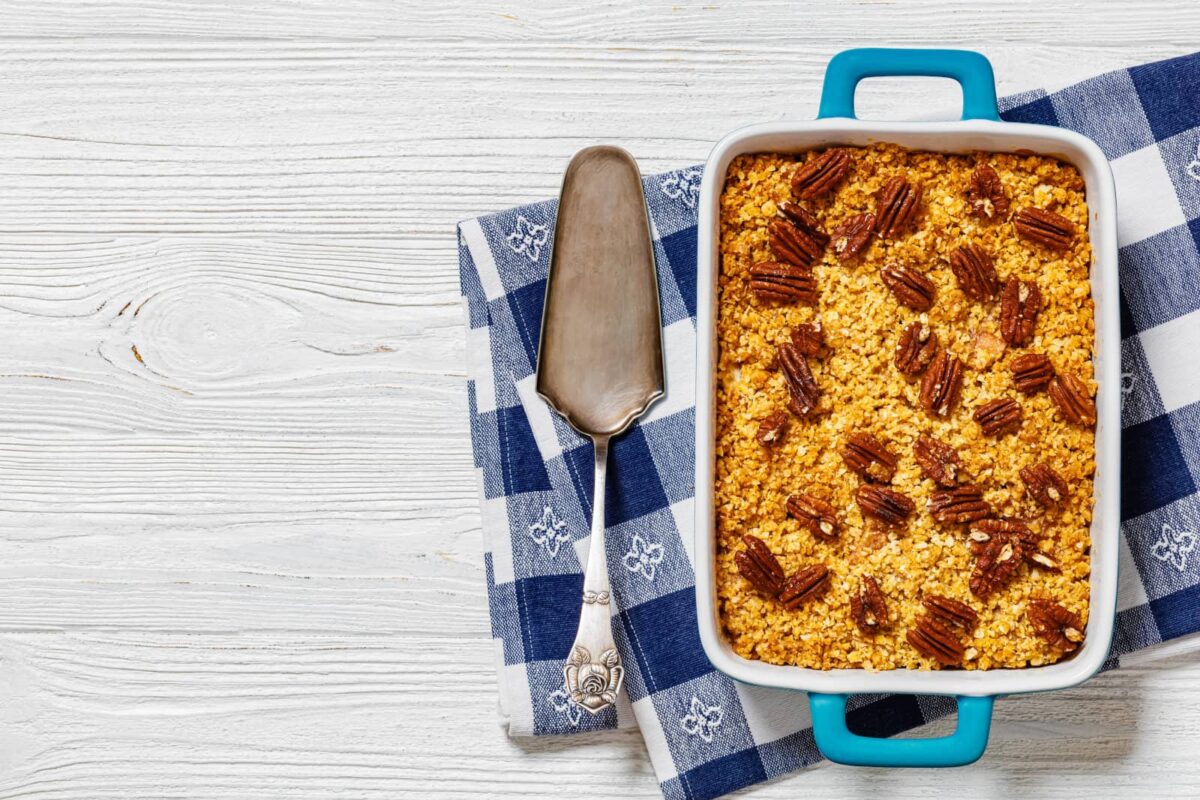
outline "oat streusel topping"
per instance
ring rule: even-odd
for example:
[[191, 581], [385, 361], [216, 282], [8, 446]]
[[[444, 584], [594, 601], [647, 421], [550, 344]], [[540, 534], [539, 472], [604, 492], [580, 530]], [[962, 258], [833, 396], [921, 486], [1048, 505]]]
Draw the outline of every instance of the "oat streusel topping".
[[[1094, 431], [1087, 422], [1093, 383], [1094, 314], [1089, 281], [1091, 257], [1083, 180], [1075, 168], [1050, 157], [987, 153], [944, 155], [882, 145], [794, 155], [757, 154], [738, 157], [730, 166], [721, 200], [721, 265], [719, 282], [716, 474], [717, 584], [723, 629], [736, 652], [747, 658], [815, 668], [913, 669], [1026, 667], [1051, 663], [1071, 653], [1088, 616]], [[961, 360], [961, 390], [944, 414], [921, 406], [922, 374], [904, 374], [895, 364], [899, 336], [915, 322], [935, 335], [938, 349]], [[958, 520], [938, 504], [949, 484], [983, 491], [971, 508], [1032, 533], [973, 544], [970, 532], [1006, 529], [996, 523]], [[812, 278], [774, 278], [770, 227], [777, 219], [795, 225], [800, 218], [805, 256], [819, 242], [813, 265], [783, 264]], [[968, 297], [950, 265], [954, 252], [968, 246], [980, 248], [993, 263], [1002, 290]], [[788, 578], [777, 593], [757, 589], [736, 566], [748, 535], [763, 543]], [[1014, 361], [1027, 354], [1045, 355], [1059, 379], [1052, 393], [1014, 385]], [[1020, 418], [988, 436], [973, 416], [991, 402], [1019, 398]], [[931, 308], [895, 290], [900, 267], [933, 283]], [[913, 504], [914, 510], [894, 525], [863, 514], [862, 487], [869, 507]], [[1043, 464], [1070, 490], [1053, 503], [1038, 503]], [[861, 221], [869, 214], [894, 222], [859, 247]], [[952, 464], [940, 487], [918, 465], [914, 445], [927, 465]], [[826, 505], [834, 510], [836, 535], [813, 535]], [[819, 330], [822, 346], [806, 353], [792, 341], [794, 329], [798, 338]], [[796, 497], [819, 498], [821, 514], [796, 512]], [[978, 619], [968, 628], [943, 624], [946, 612]], [[1001, 327], [1001, 299], [1011, 282], [1007, 330]], [[889, 473], [885, 484], [861, 476], [872, 465]], [[917, 207], [896, 192], [902, 181], [918, 196]], [[872, 624], [871, 608], [886, 609], [887, 624]], [[820, 159], [826, 169], [803, 172], [804, 164]], [[975, 213], [984, 199], [994, 214]]]

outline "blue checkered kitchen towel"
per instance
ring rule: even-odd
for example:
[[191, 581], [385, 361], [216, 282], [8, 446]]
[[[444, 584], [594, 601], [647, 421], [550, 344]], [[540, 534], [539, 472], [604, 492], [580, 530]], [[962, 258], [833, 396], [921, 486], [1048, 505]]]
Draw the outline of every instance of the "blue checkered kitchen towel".
[[[692, 560], [697, 207], [701, 170], [693, 167], [644, 179], [644, 189], [653, 222], [670, 394], [612, 447], [607, 505], [609, 570], [613, 578], [616, 641], [626, 664], [628, 699], [595, 717], [581, 711], [565, 693], [561, 669], [576, 630], [591, 511], [592, 449], [534, 394], [534, 373], [555, 203], [544, 202], [465, 222], [459, 228], [461, 283], [468, 317], [469, 401], [475, 464], [481, 484], [486, 569], [503, 713], [511, 735], [559, 734], [638, 725], [666, 797], [709, 798], [818, 762], [805, 694], [739, 685], [714, 670], [701, 651], [695, 616]], [[1123, 544], [1118, 627], [1111, 665], [1125, 654], [1200, 631], [1200, 279], [1200, 54], [1102, 75], [1059, 91], [1026, 93], [1003, 101], [1004, 119], [1069, 127], [1097, 140], [1112, 163], [1118, 191], [1123, 351]], [[864, 735], [892, 735], [951, 711], [950, 699], [895, 696], [858, 698], [849, 724]]]

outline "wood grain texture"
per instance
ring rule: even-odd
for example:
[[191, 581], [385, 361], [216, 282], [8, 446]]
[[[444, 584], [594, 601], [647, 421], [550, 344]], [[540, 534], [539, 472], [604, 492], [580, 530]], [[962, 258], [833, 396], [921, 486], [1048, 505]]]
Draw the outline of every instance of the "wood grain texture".
[[[832, 52], [857, 44], [972, 45], [989, 54], [1004, 93], [1192, 50], [1200, 12], [1193, 2], [756, 2], [718, 5], [357, 2], [258, 0], [242, 3], [83, 0], [66, 5], [0, 1], [0, 571], [0, 798], [463, 797], [659, 796], [636, 732], [563, 740], [509, 741], [497, 725], [478, 515], [466, 422], [464, 347], [452, 228], [456, 220], [554, 194], [568, 155], [598, 140], [627, 146], [650, 172], [702, 161], [714, 139], [743, 123], [814, 114], [823, 67]], [[1099, 677], [1078, 690], [1000, 702], [991, 750], [978, 768], [951, 772], [821, 769], [749, 791], [753, 797], [1108, 796], [1200, 796], [1200, 662], [1184, 656]], [[956, 103], [956, 90], [938, 81], [871, 81], [859, 94], [863, 115], [896, 118]]]

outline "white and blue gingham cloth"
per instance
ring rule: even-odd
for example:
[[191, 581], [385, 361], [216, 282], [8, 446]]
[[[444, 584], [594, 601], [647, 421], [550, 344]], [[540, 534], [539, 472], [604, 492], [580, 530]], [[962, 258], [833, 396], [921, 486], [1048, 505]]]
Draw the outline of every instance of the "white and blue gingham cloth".
[[[635, 725], [641, 728], [665, 797], [710, 798], [818, 762], [805, 694], [740, 685], [715, 671], [702, 652], [695, 619], [693, 557], [694, 388], [697, 216], [701, 169], [692, 167], [643, 180], [654, 231], [669, 392], [631, 431], [612, 443], [606, 514], [616, 640], [625, 664], [628, 699], [594, 717], [573, 704], [563, 687], [562, 666], [575, 634], [591, 515], [592, 446], [558, 418], [534, 392], [534, 371], [556, 203], [548, 201], [465, 222], [459, 226], [461, 283], [468, 319], [469, 403], [475, 465], [480, 479], [491, 621], [499, 665], [502, 713], [512, 735], [562, 734]], [[1112, 163], [1118, 193], [1123, 351], [1123, 458], [1121, 581], [1116, 637], [1109, 667], [1125, 654], [1200, 631], [1200, 232], [1200, 54], [1105, 74], [1054, 93], [1030, 92], [1002, 101], [1004, 119], [1069, 127], [1096, 140]], [[854, 698], [848, 720], [851, 728], [865, 735], [892, 735], [952, 711], [952, 699], [899, 696]]]

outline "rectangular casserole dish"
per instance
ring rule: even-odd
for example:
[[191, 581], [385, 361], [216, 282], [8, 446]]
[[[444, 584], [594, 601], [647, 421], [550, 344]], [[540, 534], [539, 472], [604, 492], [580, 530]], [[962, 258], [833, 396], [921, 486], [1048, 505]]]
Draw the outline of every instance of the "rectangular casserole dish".
[[[706, 164], [700, 196], [698, 255], [696, 431], [696, 593], [700, 637], [706, 654], [715, 667], [736, 680], [760, 686], [809, 691], [815, 741], [825, 756], [841, 763], [878, 766], [954, 766], [977, 760], [985, 750], [995, 696], [1058, 689], [1081, 683], [1100, 669], [1109, 651], [1115, 615], [1119, 537], [1120, 367], [1115, 191], [1111, 170], [1100, 148], [1086, 137], [1067, 129], [999, 121], [992, 67], [982, 55], [970, 51], [861, 49], [842, 52], [833, 58], [827, 68], [817, 120], [754, 125], [733, 132], [715, 146]], [[1098, 385], [1093, 518], [1091, 529], [1090, 611], [1085, 642], [1073, 658], [1041, 667], [968, 671], [868, 670], [859, 669], [821, 670], [774, 665], [737, 656], [723, 636], [719, 619], [713, 561], [716, 555], [714, 481], [717, 279], [720, 264], [720, 198], [729, 164], [737, 155], [760, 152], [792, 153], [835, 145], [861, 146], [885, 141], [909, 149], [951, 153], [1028, 151], [1058, 158], [1077, 167], [1084, 178], [1092, 249], [1091, 288], [1095, 306], [1095, 380]], [[892, 692], [957, 696], [959, 716], [955, 734], [935, 739], [877, 739], [850, 734], [844, 723], [848, 694]], [[963, 91], [963, 119], [943, 122], [870, 122], [854, 119], [853, 96], [858, 82], [867, 76], [940, 76], [957, 80]]]

